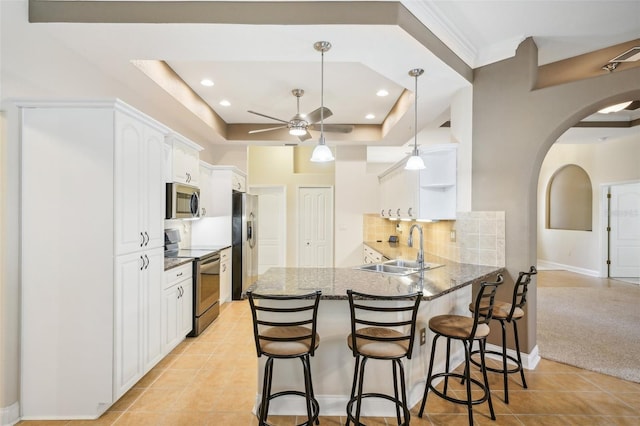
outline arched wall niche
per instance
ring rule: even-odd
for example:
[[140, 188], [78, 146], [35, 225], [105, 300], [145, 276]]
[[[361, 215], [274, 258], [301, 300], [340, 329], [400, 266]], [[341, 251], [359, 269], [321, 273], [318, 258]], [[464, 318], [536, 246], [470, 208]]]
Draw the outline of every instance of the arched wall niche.
[[548, 182], [546, 194], [546, 228], [551, 229], [586, 231], [592, 231], [592, 212], [593, 190], [591, 180], [587, 172], [581, 167], [575, 164], [568, 164], [557, 169]]

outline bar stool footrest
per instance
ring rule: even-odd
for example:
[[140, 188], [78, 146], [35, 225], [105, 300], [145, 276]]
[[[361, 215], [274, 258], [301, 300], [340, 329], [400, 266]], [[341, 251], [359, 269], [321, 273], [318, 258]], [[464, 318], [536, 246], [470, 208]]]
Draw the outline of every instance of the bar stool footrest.
[[[317, 420], [319, 416], [319, 404], [316, 398], [310, 397], [309, 399], [311, 403], [312, 418], [300, 424], [295, 426], [305, 426], [312, 422], [317, 424]], [[272, 401], [274, 399], [282, 396], [286, 396], [290, 395], [299, 396], [303, 398], [307, 399], [307, 394], [305, 392], [292, 390], [287, 390], [278, 392], [269, 396], [268, 401]], [[262, 405], [260, 403], [256, 409], [256, 413], [260, 413]]]
[[[408, 408], [404, 406], [404, 405], [400, 399], [397, 399], [389, 395], [377, 393], [364, 393], [361, 395], [361, 399], [370, 398], [380, 398], [385, 399], [392, 402], [397, 406], [401, 408], [404, 416], [403, 422], [397, 426], [408, 426], [410, 423], [410, 412]], [[357, 422], [355, 417], [352, 413], [352, 408], [353, 404], [357, 402], [358, 397], [353, 397], [355, 398], [350, 399], [347, 405], [346, 410], [348, 419], [353, 422], [355, 426], [367, 426], [362, 423]]]
[[[506, 373], [510, 374], [519, 372], [523, 370], [523, 368], [519, 361], [514, 357], [507, 354], [506, 358], [516, 365], [512, 368], [507, 368]], [[480, 363], [477, 360], [473, 358], [473, 355], [480, 355], [480, 350], [475, 350], [470, 353], [471, 357], [470, 362], [481, 369]], [[494, 367], [490, 367], [485, 365], [485, 369], [492, 372], [499, 373], [504, 373], [505, 371], [501, 368]], [[484, 355], [490, 354], [499, 356], [501, 361], [504, 353], [493, 350], [486, 350]]]
[[462, 380], [469, 380], [483, 391], [483, 396], [475, 400], [471, 400], [471, 404], [475, 405], [483, 403], [488, 400], [489, 396], [489, 392], [482, 382], [478, 380], [473, 378], [469, 378], [465, 377], [465, 375], [457, 373], [441, 373], [432, 375], [430, 383], [428, 385], [430, 390], [440, 397], [451, 402], [465, 405], [469, 402], [465, 399], [461, 399], [450, 396], [445, 394], [441, 391], [435, 388], [432, 383], [435, 379], [442, 377], [446, 380], [447, 377], [452, 378], [456, 378]]

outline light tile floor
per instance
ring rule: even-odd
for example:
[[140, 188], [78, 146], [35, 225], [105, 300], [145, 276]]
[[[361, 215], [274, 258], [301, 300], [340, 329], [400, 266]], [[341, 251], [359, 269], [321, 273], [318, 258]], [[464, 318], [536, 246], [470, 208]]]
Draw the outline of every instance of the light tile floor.
[[[251, 327], [250, 311], [247, 302], [232, 302], [223, 304], [220, 317], [199, 337], [187, 339], [145, 376], [106, 413], [96, 421], [21, 421], [19, 425], [55, 426], [66, 425], [149, 425], [192, 426], [205, 425], [228, 426], [257, 426], [257, 420], [251, 412], [257, 385], [256, 356]], [[510, 378], [509, 388], [510, 404], [504, 404], [501, 375], [489, 373], [497, 421], [491, 421], [486, 404], [474, 406], [475, 423], [479, 425], [518, 425], [522, 426], [583, 425], [640, 425], [640, 384], [625, 381], [543, 359], [535, 370], [525, 372], [529, 389], [522, 389], [518, 377]], [[430, 394], [423, 419], [417, 416], [419, 405], [412, 409], [411, 425], [468, 425], [466, 407], [450, 403]], [[273, 425], [292, 426], [304, 420], [293, 417], [274, 417], [269, 419]], [[394, 425], [394, 418], [366, 418], [361, 420], [368, 425]], [[320, 417], [320, 425], [343, 425], [347, 419], [343, 417]], [[451, 381], [450, 385], [460, 397], [462, 388]], [[541, 272], [540, 280], [548, 272]]]

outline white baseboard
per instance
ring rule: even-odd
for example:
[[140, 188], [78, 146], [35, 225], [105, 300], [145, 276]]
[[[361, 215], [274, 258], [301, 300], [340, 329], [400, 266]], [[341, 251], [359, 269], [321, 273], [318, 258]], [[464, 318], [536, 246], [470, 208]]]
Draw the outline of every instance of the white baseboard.
[[[538, 346], [536, 345], [529, 354], [521, 352], [521, 356], [523, 368], [531, 370], [535, 369], [537, 365], [541, 359], [538, 353]], [[487, 343], [486, 349], [488, 350], [500, 352], [502, 351], [502, 347], [493, 344]], [[507, 354], [517, 359], [517, 353], [515, 350], [507, 348]], [[487, 354], [487, 357], [491, 358], [498, 359], [498, 357], [491, 354]]]
[[2, 426], [9, 426], [14, 425], [20, 421], [20, 414], [19, 403], [15, 401], [15, 403], [7, 407], [0, 407], [0, 417]]
[[542, 259], [537, 259], [537, 269], [542, 270], [565, 270], [576, 273], [589, 276], [597, 277], [601, 276], [599, 270], [593, 270], [584, 268], [576, 267], [576, 266], [558, 263]]

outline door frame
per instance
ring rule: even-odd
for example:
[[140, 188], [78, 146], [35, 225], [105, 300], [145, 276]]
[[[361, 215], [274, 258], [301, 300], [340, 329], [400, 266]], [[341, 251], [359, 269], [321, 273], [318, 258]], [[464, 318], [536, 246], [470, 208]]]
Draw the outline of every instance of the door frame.
[[600, 250], [601, 250], [599, 258], [601, 259], [600, 266], [599, 277], [609, 277], [609, 266], [606, 261], [609, 260], [609, 245], [610, 247], [609, 234], [607, 229], [610, 225], [609, 220], [609, 213], [610, 205], [607, 197], [611, 186], [630, 184], [640, 183], [640, 180], [629, 180], [604, 183], [600, 184], [600, 234]]
[[[288, 236], [287, 221], [287, 185], [277, 185], [261, 184], [259, 185], [251, 185], [247, 187], [247, 193], [251, 194], [262, 195], [262, 190], [278, 190], [282, 195], [282, 199], [281, 208], [283, 213], [280, 219], [280, 223], [282, 231], [282, 244], [280, 248], [279, 256], [284, 262], [283, 266], [287, 267], [287, 240]], [[260, 270], [260, 264], [258, 264], [258, 270]], [[258, 215], [260, 215], [260, 205]]]

